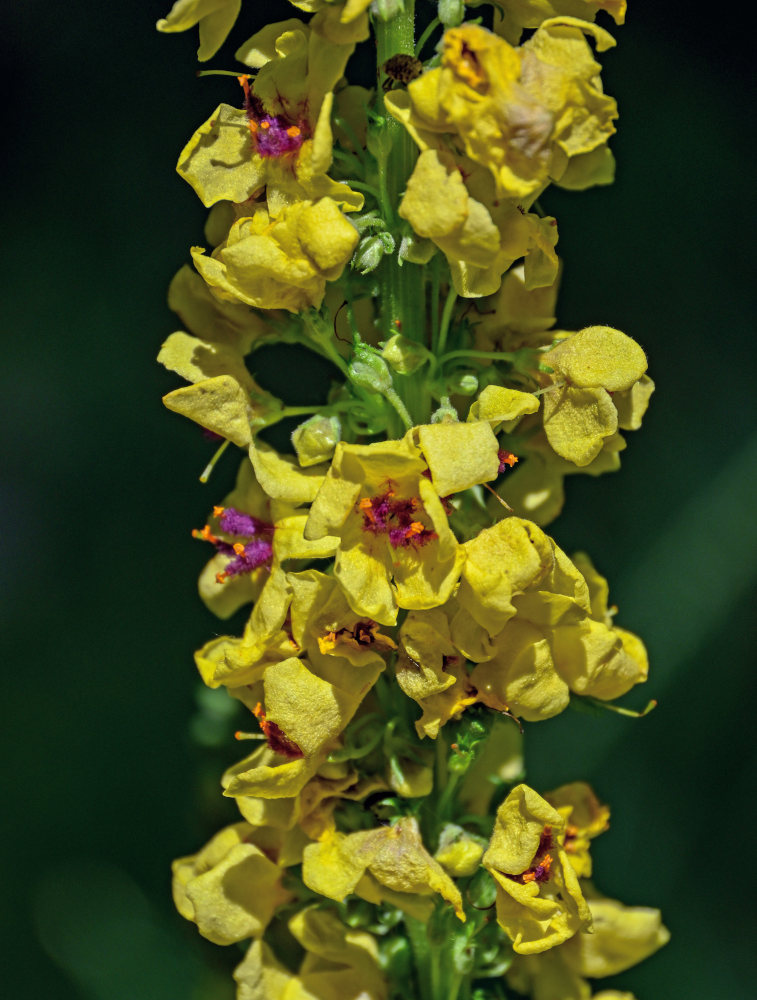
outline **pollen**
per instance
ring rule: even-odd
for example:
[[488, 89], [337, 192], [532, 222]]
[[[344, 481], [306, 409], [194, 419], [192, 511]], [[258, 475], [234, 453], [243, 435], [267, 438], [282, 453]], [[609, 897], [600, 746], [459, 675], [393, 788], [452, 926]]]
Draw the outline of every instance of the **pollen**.
[[219, 540], [211, 531], [210, 527], [207, 523], [201, 530], [193, 529], [192, 533], [192, 537], [215, 544], [219, 543]]
[[265, 736], [270, 749], [277, 753], [290, 759], [298, 759], [304, 756], [303, 752], [297, 744], [286, 736], [277, 724], [268, 720], [261, 703], [257, 703], [252, 713], [258, 720], [261, 730]]
[[498, 449], [498, 455], [499, 463], [498, 474], [504, 472], [506, 467], [512, 468], [519, 461], [518, 457], [511, 452], [504, 449]]
[[301, 130], [297, 125], [293, 125], [286, 129], [286, 134], [291, 138], [298, 138], [301, 134]]
[[358, 501], [357, 508], [363, 515], [363, 529], [377, 535], [386, 535], [393, 548], [424, 544], [437, 536], [433, 530], [428, 528], [414, 516], [422, 506], [418, 497], [398, 498], [388, 480], [386, 491], [371, 497], [366, 497]]
[[225, 568], [215, 576], [216, 582], [221, 584], [231, 577], [249, 573], [262, 566], [270, 564], [273, 556], [272, 538], [275, 529], [273, 525], [236, 508], [217, 505], [213, 509], [213, 515], [217, 518], [221, 530], [230, 540], [215, 536], [207, 524], [200, 530], [192, 531], [193, 537], [212, 543], [220, 553], [228, 557], [229, 561]]

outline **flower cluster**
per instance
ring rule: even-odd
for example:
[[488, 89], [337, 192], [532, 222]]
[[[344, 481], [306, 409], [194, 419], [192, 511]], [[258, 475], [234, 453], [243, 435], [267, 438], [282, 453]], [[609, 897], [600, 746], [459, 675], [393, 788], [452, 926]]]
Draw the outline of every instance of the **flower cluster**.
[[[238, 1000], [448, 1000], [519, 995], [587, 1000], [591, 979], [614, 974], [650, 955], [668, 939], [658, 913], [602, 897], [592, 884], [591, 841], [609, 827], [609, 810], [582, 781], [541, 794], [524, 783], [523, 731], [575, 705], [598, 711], [646, 680], [649, 667], [643, 641], [616, 623], [607, 583], [583, 552], [568, 556], [543, 529], [562, 509], [564, 475], [617, 469], [625, 431], [638, 429], [653, 389], [644, 351], [630, 336], [608, 326], [556, 330], [557, 224], [539, 202], [552, 184], [575, 190], [612, 181], [615, 101], [603, 92], [597, 58], [615, 42], [594, 20], [600, 11], [623, 23], [625, 0], [503, 0], [483, 19], [465, 21], [465, 4], [424, 0], [415, 44], [413, 0], [291, 0], [303, 16], [264, 26], [237, 49], [228, 102], [215, 109], [182, 149], [176, 169], [210, 211], [205, 239], [171, 283], [168, 302], [185, 327], [167, 337], [158, 360], [186, 382], [163, 400], [221, 444], [202, 480], [231, 445], [242, 453], [235, 488], [215, 501], [192, 535], [213, 550], [198, 582], [201, 600], [221, 620], [245, 610], [245, 624], [207, 642], [194, 656], [203, 683], [229, 701], [253, 752], [224, 772], [222, 793], [236, 802], [241, 818], [173, 867], [177, 910], [217, 945], [252, 941], [235, 974]], [[253, 376], [255, 350], [276, 343], [297, 344], [331, 361], [335, 375], [321, 405], [285, 405]], [[216, 55], [235, 23], [242, 0], [178, 0], [158, 29], [179, 32], [199, 24], [201, 61]], [[357, 47], [374, 32], [378, 55], [375, 90], [351, 84], [344, 78]], [[290, 449], [268, 429], [292, 420]]]

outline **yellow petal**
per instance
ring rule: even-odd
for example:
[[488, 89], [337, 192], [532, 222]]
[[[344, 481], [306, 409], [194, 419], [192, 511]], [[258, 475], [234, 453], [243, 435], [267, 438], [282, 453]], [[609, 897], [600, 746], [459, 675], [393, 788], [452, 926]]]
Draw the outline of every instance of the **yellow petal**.
[[627, 390], [642, 377], [647, 367], [647, 361], [643, 350], [634, 340], [621, 332], [610, 327], [594, 326], [582, 330], [562, 341], [543, 356], [544, 363], [552, 367], [578, 388], [601, 387], [611, 392]]
[[257, 422], [258, 416], [254, 410], [249, 395], [231, 375], [223, 375], [175, 390], [163, 397], [164, 405], [170, 410], [188, 417], [202, 427], [224, 437], [240, 447], [248, 447], [252, 441], [251, 420]]
[[617, 411], [607, 391], [603, 388], [591, 388], [579, 389], [569, 385], [551, 390], [545, 394], [543, 416], [545, 433], [548, 441], [557, 454], [580, 467], [586, 466], [598, 456], [602, 449], [604, 440], [614, 434], [617, 428]]
[[193, 135], [180, 154], [176, 170], [194, 189], [207, 208], [220, 201], [243, 202], [266, 182], [266, 162], [253, 149], [246, 112], [221, 103], [212, 115]]
[[303, 469], [292, 458], [280, 454], [269, 445], [261, 441], [256, 441], [251, 444], [249, 453], [256, 477], [262, 488], [269, 497], [296, 505], [307, 503], [313, 500], [323, 482], [326, 467], [319, 465]]
[[553, 550], [545, 534], [533, 523], [514, 517], [510, 517], [489, 528], [482, 530], [477, 537], [463, 545], [467, 557], [463, 568], [457, 600], [464, 609], [493, 636], [500, 632], [504, 625], [515, 613], [512, 596], [532, 585], [549, 571], [554, 559]]
[[507, 430], [512, 430], [512, 424], [524, 415], [536, 412], [540, 406], [538, 396], [503, 386], [488, 385], [480, 393], [478, 399], [471, 405], [467, 421], [488, 421], [495, 432], [503, 422], [507, 422], [511, 425]]
[[628, 907], [613, 899], [589, 899], [594, 933], [577, 935], [565, 952], [566, 961], [582, 975], [594, 978], [618, 974], [646, 958], [668, 942], [670, 934], [661, 921], [661, 915], [658, 910], [644, 907]]
[[499, 466], [498, 443], [489, 424], [482, 419], [471, 423], [429, 424], [416, 428], [419, 444], [430, 470], [432, 482], [439, 496], [446, 497], [480, 483], [496, 478]]

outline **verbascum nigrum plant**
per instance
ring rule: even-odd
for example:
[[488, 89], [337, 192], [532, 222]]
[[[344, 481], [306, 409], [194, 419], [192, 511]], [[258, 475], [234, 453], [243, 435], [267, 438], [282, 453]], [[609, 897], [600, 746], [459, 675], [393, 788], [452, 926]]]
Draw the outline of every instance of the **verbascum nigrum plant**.
[[[565, 475], [617, 470], [627, 431], [638, 430], [653, 389], [644, 350], [626, 333], [600, 324], [576, 331], [557, 327], [558, 225], [538, 201], [550, 184], [576, 191], [613, 181], [616, 101], [603, 92], [598, 57], [616, 43], [604, 24], [623, 24], [626, 0], [499, 0], [492, 4], [444, 0], [293, 0], [292, 16], [242, 39], [228, 76], [228, 102], [213, 108], [179, 155], [177, 170], [209, 210], [204, 239], [171, 282], [168, 302], [182, 324], [163, 344], [158, 360], [184, 381], [164, 401], [219, 443], [204, 476], [210, 493], [207, 522], [192, 533], [209, 547], [199, 596], [221, 620], [247, 609], [242, 635], [216, 635], [194, 655], [203, 683], [226, 703], [253, 751], [221, 776], [222, 794], [235, 801], [240, 818], [173, 866], [175, 906], [211, 942], [241, 950], [235, 974], [238, 1000], [578, 1000], [632, 997], [594, 984], [652, 955], [669, 938], [658, 911], [607, 899], [594, 884], [592, 841], [608, 830], [610, 810], [584, 781], [538, 790], [527, 785], [522, 739], [539, 740], [539, 724], [572, 706], [642, 715], [612, 703], [648, 678], [643, 641], [616, 622], [607, 583], [584, 552], [568, 556], [545, 530], [563, 508]], [[254, 379], [256, 350], [277, 343], [300, 345], [333, 366], [320, 405], [284, 403]], [[178, 0], [157, 27], [166, 33], [199, 27], [199, 60], [211, 60], [234, 28], [242, 0]], [[212, 466], [239, 460], [236, 486], [228, 496], [213, 495]], [[373, 88], [349, 83], [357, 45], [360, 60], [376, 53]], [[285, 420], [293, 429], [284, 449], [273, 447], [269, 429]]]

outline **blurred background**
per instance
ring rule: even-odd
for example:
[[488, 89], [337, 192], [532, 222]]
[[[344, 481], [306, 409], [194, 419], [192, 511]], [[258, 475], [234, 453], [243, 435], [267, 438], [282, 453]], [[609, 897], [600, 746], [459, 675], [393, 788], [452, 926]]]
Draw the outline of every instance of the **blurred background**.
[[[170, 2], [60, 4], [29, 0], [7, 6], [2, 33], [5, 263], [0, 274], [5, 330], [1, 396], [4, 410], [2, 603], [4, 636], [2, 857], [5, 867], [0, 913], [5, 995], [56, 1000], [226, 1000], [237, 951], [208, 945], [173, 911], [169, 891], [169, 860], [195, 850], [235, 811], [218, 793], [218, 776], [240, 747], [216, 745], [224, 708], [199, 694], [191, 652], [220, 628], [196, 598], [195, 579], [208, 554], [188, 536], [231, 483], [235, 462], [225, 461], [205, 487], [196, 479], [214, 449], [189, 423], [163, 410], [159, 397], [180, 383], [152, 361], [174, 322], [165, 305], [166, 284], [202, 236], [205, 209], [173, 170], [181, 146], [221, 99], [237, 100], [234, 80], [195, 78], [196, 34], [158, 36], [153, 26]], [[644, 1000], [754, 997], [756, 919], [747, 883], [755, 818], [754, 672], [757, 523], [757, 401], [754, 350], [754, 93], [746, 37], [674, 5], [633, 3], [617, 49], [603, 56], [605, 87], [620, 100], [615, 187], [574, 194], [552, 191], [542, 200], [558, 218], [565, 271], [558, 320], [566, 329], [603, 322], [627, 331], [645, 347], [657, 388], [643, 431], [630, 435], [621, 472], [601, 479], [570, 477], [566, 510], [550, 531], [565, 550], [587, 549], [610, 582], [619, 623], [642, 634], [651, 652], [652, 677], [633, 705], [656, 696], [660, 707], [644, 720], [568, 713], [527, 730], [529, 782], [541, 790], [584, 777], [613, 808], [613, 832], [595, 845], [597, 884], [609, 896], [660, 907], [674, 936], [668, 948], [617, 981]], [[263, 22], [297, 13], [283, 1], [256, 12], [231, 36], [236, 45]], [[233, 43], [211, 65], [233, 68]]]

